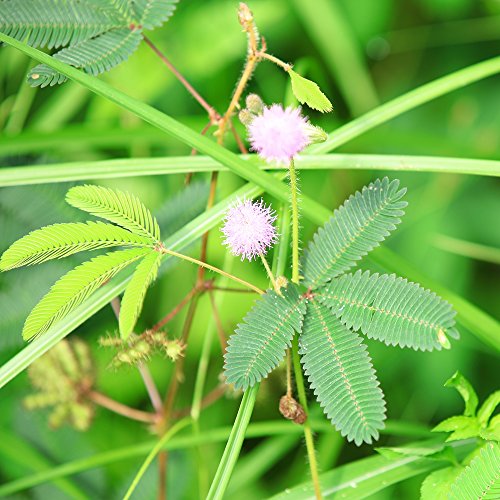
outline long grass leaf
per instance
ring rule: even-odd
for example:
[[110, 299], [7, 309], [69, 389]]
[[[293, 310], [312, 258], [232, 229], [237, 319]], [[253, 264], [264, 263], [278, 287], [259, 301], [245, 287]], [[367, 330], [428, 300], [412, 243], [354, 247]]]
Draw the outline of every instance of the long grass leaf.
[[[75, 181], [178, 174], [196, 172], [229, 171], [229, 168], [207, 156], [188, 156], [148, 158], [115, 159], [89, 162], [83, 161], [32, 166], [8, 167], [0, 169], [0, 187]], [[377, 170], [403, 172], [427, 172], [478, 175], [500, 177], [500, 161], [465, 158], [461, 158], [403, 155], [325, 154], [323, 155], [302, 155], [296, 159], [296, 167], [301, 170]], [[252, 157], [252, 163], [264, 170], [281, 170], [283, 166], [266, 164]]]

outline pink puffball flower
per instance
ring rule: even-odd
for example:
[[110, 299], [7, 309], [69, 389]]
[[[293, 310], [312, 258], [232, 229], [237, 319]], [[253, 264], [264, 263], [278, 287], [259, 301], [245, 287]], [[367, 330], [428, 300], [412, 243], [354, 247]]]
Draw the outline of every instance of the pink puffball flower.
[[275, 104], [269, 107], [265, 106], [261, 114], [255, 116], [248, 128], [250, 141], [252, 150], [257, 152], [261, 157], [270, 162], [275, 161], [282, 164], [288, 164], [296, 154], [301, 151], [311, 142], [309, 132], [311, 126], [306, 118], [300, 114], [300, 108], [296, 108], [288, 107], [284, 109], [281, 105]]
[[256, 202], [246, 199], [242, 201], [239, 201], [227, 211], [223, 226], [221, 230], [225, 238], [223, 242], [230, 250], [234, 255], [241, 256], [242, 260], [246, 259], [251, 260], [266, 253], [269, 248], [277, 241], [276, 229], [274, 225], [276, 218], [275, 212], [269, 207], [264, 204], [262, 200]]

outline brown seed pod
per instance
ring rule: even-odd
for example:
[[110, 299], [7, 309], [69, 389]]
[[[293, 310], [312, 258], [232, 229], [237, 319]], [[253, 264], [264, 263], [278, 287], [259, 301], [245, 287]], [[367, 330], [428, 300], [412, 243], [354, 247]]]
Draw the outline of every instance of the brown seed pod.
[[280, 413], [287, 419], [291, 420], [295, 423], [299, 424], [303, 424], [307, 420], [307, 416], [303, 408], [298, 401], [296, 401], [293, 397], [288, 395], [285, 395], [280, 398], [279, 409]]

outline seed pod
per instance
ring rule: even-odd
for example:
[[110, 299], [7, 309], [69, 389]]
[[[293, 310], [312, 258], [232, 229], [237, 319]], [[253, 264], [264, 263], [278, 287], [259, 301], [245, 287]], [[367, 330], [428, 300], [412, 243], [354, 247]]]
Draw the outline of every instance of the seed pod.
[[173, 361], [176, 361], [179, 357], [183, 356], [183, 352], [185, 347], [180, 341], [176, 340], [171, 340], [173, 341], [168, 341], [165, 346], [165, 352], [168, 357]]
[[243, 109], [239, 112], [238, 116], [241, 123], [247, 127], [251, 124], [254, 118], [254, 115], [247, 109]]
[[291, 420], [295, 423], [299, 424], [303, 424], [307, 420], [307, 416], [303, 408], [293, 397], [288, 395], [285, 395], [280, 398], [279, 409], [280, 413], [287, 419]]

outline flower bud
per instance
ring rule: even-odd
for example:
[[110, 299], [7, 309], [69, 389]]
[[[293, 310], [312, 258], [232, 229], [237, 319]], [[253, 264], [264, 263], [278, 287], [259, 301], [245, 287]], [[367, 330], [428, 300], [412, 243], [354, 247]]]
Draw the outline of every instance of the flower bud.
[[256, 115], [258, 115], [262, 114], [264, 107], [264, 105], [262, 99], [256, 94], [249, 94], [246, 98], [246, 106], [248, 110], [252, 113]]
[[307, 126], [307, 130], [306, 132], [309, 138], [310, 144], [325, 142], [327, 140], [328, 136], [326, 132], [320, 127], [309, 124]]
[[244, 28], [248, 25], [253, 22], [253, 15], [251, 11], [248, 6], [244, 3], [240, 1], [238, 12], [238, 18], [240, 23]]
[[255, 117], [248, 109], [243, 109], [239, 112], [238, 116], [241, 123], [247, 127], [250, 126]]

